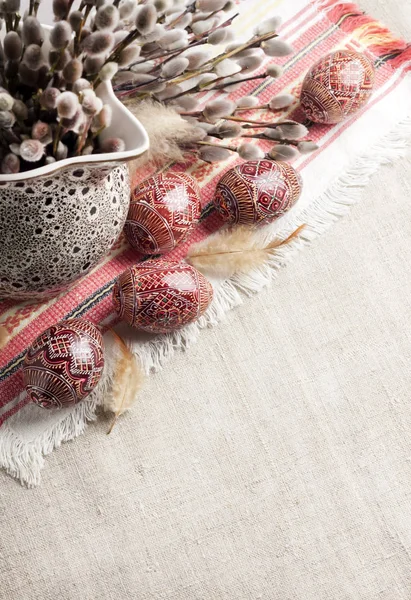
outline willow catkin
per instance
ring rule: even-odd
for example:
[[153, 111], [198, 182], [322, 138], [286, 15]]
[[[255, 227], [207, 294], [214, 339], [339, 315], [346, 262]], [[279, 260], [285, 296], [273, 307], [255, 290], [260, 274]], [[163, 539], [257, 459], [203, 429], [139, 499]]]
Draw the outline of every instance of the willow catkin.
[[258, 160], [264, 158], [265, 154], [256, 144], [246, 142], [240, 145], [237, 149], [237, 151], [240, 157], [245, 160]]
[[256, 35], [260, 36], [274, 32], [278, 29], [281, 24], [282, 20], [280, 16], [275, 16], [266, 20], [265, 20], [256, 27], [255, 31]]
[[83, 64], [81, 60], [77, 58], [73, 58], [64, 66], [62, 74], [65, 80], [69, 83], [73, 84], [81, 77], [83, 68]]
[[46, 123], [41, 121], [37, 121], [32, 128], [31, 134], [33, 139], [40, 141], [44, 145], [50, 144], [53, 138], [52, 135], [52, 131], [50, 125]]
[[114, 33], [107, 31], [97, 31], [92, 33], [91, 33], [83, 40], [82, 45], [82, 49], [87, 56], [93, 57], [101, 55], [109, 52], [112, 48], [114, 44]]
[[107, 4], [102, 6], [98, 9], [94, 20], [94, 24], [97, 29], [102, 30], [109, 30], [111, 31], [115, 29], [120, 19], [119, 11], [115, 6], [110, 4]]
[[125, 142], [121, 138], [115, 137], [111, 137], [103, 140], [100, 145], [100, 151], [105, 153], [122, 152], [125, 150]]
[[14, 61], [19, 59], [21, 55], [22, 51], [22, 42], [20, 36], [14, 31], [10, 31], [5, 35], [3, 43], [4, 53], [7, 59]]
[[55, 25], [50, 33], [50, 42], [53, 47], [57, 49], [61, 49], [66, 47], [69, 43], [71, 39], [72, 33], [72, 29], [70, 25], [67, 21], [58, 21]]
[[267, 40], [261, 43], [261, 47], [266, 55], [272, 57], [284, 57], [289, 55], [293, 53], [293, 48], [290, 44], [279, 38], [272, 38], [274, 39]]
[[56, 102], [56, 106], [58, 114], [60, 118], [72, 118], [75, 114], [79, 105], [79, 100], [77, 95], [69, 91], [65, 91], [58, 96]]
[[318, 145], [311, 141], [307, 140], [308, 141], [302, 141], [298, 143], [297, 147], [298, 151], [302, 154], [307, 154], [312, 152], [318, 149]]
[[268, 155], [271, 159], [280, 161], [283, 160], [285, 161], [290, 160], [298, 156], [299, 152], [295, 147], [289, 145], [283, 144], [278, 144], [273, 147], [268, 153]]
[[141, 35], [146, 35], [150, 33], [154, 28], [157, 22], [157, 12], [154, 5], [148, 4], [140, 7], [137, 13], [135, 24], [136, 28]]
[[295, 101], [295, 97], [293, 95], [286, 93], [275, 96], [270, 101], [268, 105], [270, 109], [277, 110], [287, 108], [292, 105]]
[[37, 162], [41, 159], [44, 154], [44, 147], [42, 143], [38, 140], [32, 139], [24, 140], [20, 146], [20, 155], [22, 159], [28, 162]]
[[296, 140], [300, 139], [304, 137], [308, 134], [308, 129], [303, 125], [299, 123], [293, 121], [289, 121], [281, 124], [278, 128], [282, 136], [283, 137], [292, 140]]

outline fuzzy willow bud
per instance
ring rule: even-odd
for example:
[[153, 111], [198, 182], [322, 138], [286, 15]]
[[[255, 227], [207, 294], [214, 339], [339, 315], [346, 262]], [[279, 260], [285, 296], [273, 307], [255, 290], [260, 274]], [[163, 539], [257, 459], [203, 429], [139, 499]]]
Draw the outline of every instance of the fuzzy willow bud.
[[69, 10], [69, 4], [68, 0], [53, 0], [52, 7], [54, 15], [59, 19], [64, 19], [66, 16]]
[[281, 76], [283, 72], [283, 68], [280, 65], [272, 64], [267, 67], [266, 71], [267, 75], [273, 78], [277, 78]]
[[97, 74], [100, 70], [104, 63], [104, 57], [102, 56], [88, 56], [84, 62], [84, 70], [87, 75], [92, 75]]
[[16, 118], [14, 114], [12, 112], [8, 111], [0, 111], [0, 126], [1, 128], [10, 129], [15, 124]]
[[12, 153], [8, 153], [3, 159], [1, 163], [1, 172], [4, 174], [14, 174], [19, 172], [20, 168], [20, 162], [19, 157]]
[[82, 92], [82, 99], [81, 103], [84, 113], [89, 116], [93, 116], [100, 112], [102, 108], [103, 104], [100, 98], [97, 97], [94, 91], [90, 89], [87, 89]]
[[60, 141], [58, 144], [57, 148], [56, 157], [57, 160], [64, 160], [68, 155], [68, 147]]
[[92, 33], [85, 38], [82, 44], [82, 49], [87, 55], [92, 57], [107, 53], [110, 51], [114, 44], [114, 37], [113, 33], [106, 31], [98, 31], [93, 33]]
[[40, 103], [42, 107], [48, 110], [52, 110], [56, 108], [57, 104], [57, 100], [61, 93], [58, 89], [54, 87], [50, 87], [43, 92], [40, 97]]
[[91, 87], [91, 85], [89, 81], [83, 78], [79, 78], [73, 85], [73, 92], [77, 94], [82, 91]]
[[283, 40], [279, 38], [272, 38], [274, 39], [267, 40], [261, 43], [261, 47], [266, 55], [272, 57], [283, 57], [288, 55], [293, 52], [293, 47], [289, 44]]
[[97, 12], [94, 20], [94, 24], [97, 29], [102, 30], [107, 30], [111, 31], [115, 29], [118, 23], [120, 18], [118, 9], [114, 5], [108, 4], [99, 8]]
[[272, 98], [270, 102], [269, 103], [269, 108], [274, 110], [278, 110], [282, 109], [287, 108], [293, 104], [295, 100], [294, 96], [290, 94], [284, 93], [286, 94], [281, 94]]
[[74, 32], [78, 33], [80, 29], [81, 24], [83, 20], [83, 13], [80, 11], [72, 11], [69, 16], [69, 22]]
[[157, 12], [154, 6], [150, 4], [148, 4], [140, 7], [136, 16], [135, 25], [138, 31], [142, 35], [146, 35], [153, 31], [157, 21]]
[[110, 126], [112, 118], [112, 110], [111, 106], [106, 104], [102, 108], [98, 114], [94, 118], [91, 127], [92, 131], [95, 132], [99, 131], [99, 130]]
[[207, 120], [215, 120], [222, 117], [230, 115], [235, 111], [236, 105], [229, 100], [222, 99], [218, 99], [209, 102], [205, 108], [203, 112]]
[[241, 126], [237, 123], [228, 121], [224, 121], [215, 128], [215, 129], [210, 132], [211, 134], [215, 133], [223, 138], [234, 138], [240, 136], [242, 131]]
[[122, 19], [127, 19], [131, 17], [133, 15], [137, 8], [137, 4], [136, 0], [122, 0], [119, 5], [119, 11], [121, 20]]
[[31, 132], [32, 138], [39, 141], [44, 145], [46, 145], [52, 142], [52, 133], [50, 125], [41, 121], [37, 121], [33, 126]]
[[216, 30], [211, 33], [208, 37], [207, 41], [209, 44], [216, 45], [220, 44], [225, 43], [232, 40], [234, 36], [232, 30], [228, 27], [223, 27]]
[[158, 40], [158, 44], [165, 50], [176, 50], [184, 47], [188, 45], [188, 35], [186, 31], [177, 29], [173, 30], [166, 31], [162, 37]]
[[16, 117], [19, 121], [24, 121], [28, 116], [28, 109], [26, 105], [23, 101], [19, 100], [14, 100], [12, 110]]
[[250, 143], [244, 143], [239, 146], [238, 151], [239, 156], [245, 160], [258, 160], [264, 158], [265, 154], [257, 145]]
[[119, 58], [118, 63], [120, 67], [126, 67], [133, 63], [133, 62], [137, 60], [140, 54], [140, 47], [135, 45], [130, 45], [123, 49], [121, 53]]
[[275, 16], [271, 18], [264, 21], [257, 26], [255, 30], [256, 35], [260, 36], [274, 32], [278, 29], [281, 24], [282, 20], [280, 16]]
[[0, 92], [0, 110], [4, 111], [8, 111], [12, 110], [14, 104], [14, 100], [11, 95], [6, 92]]
[[121, 138], [111, 137], [112, 138], [107, 138], [101, 142], [100, 147], [101, 152], [108, 153], [119, 152], [123, 152], [125, 149], [125, 142]]
[[64, 128], [78, 133], [80, 129], [84, 122], [85, 118], [83, 111], [81, 107], [79, 107], [73, 117], [69, 118], [62, 118], [61, 123]]
[[216, 146], [202, 146], [199, 151], [199, 158], [206, 162], [212, 163], [215, 162], [219, 162], [227, 160], [230, 156], [230, 151], [224, 148]]
[[56, 103], [57, 110], [59, 118], [73, 118], [78, 108], [79, 103], [78, 96], [72, 92], [68, 91], [65, 91], [58, 96]]
[[228, 0], [197, 0], [196, 4], [196, 8], [200, 11], [207, 13], [212, 13], [223, 9], [227, 1]]
[[76, 58], [73, 58], [66, 64], [63, 70], [63, 76], [65, 80], [69, 83], [74, 83], [81, 77], [82, 73], [83, 65], [82, 61]]
[[101, 69], [99, 73], [99, 79], [102, 81], [109, 81], [114, 77], [118, 70], [119, 66], [116, 62], [107, 62]]
[[37, 162], [41, 159], [44, 154], [44, 147], [42, 143], [38, 140], [32, 139], [24, 140], [20, 146], [20, 155], [22, 159], [28, 162]]
[[5, 36], [3, 44], [4, 44], [4, 53], [7, 59], [12, 60], [17, 60], [20, 58], [22, 51], [22, 42], [20, 36], [15, 31], [9, 31]]
[[53, 28], [50, 34], [50, 42], [54, 48], [59, 49], [65, 48], [69, 43], [71, 39], [72, 35], [72, 30], [70, 24], [66, 21], [59, 21]]
[[302, 141], [298, 143], [297, 147], [300, 153], [303, 154], [307, 154], [312, 152], [318, 149], [318, 145], [311, 141]]
[[216, 65], [215, 69], [215, 73], [216, 73], [218, 77], [226, 77], [231, 76], [241, 71], [241, 66], [231, 59], [225, 59]]
[[184, 57], [177, 57], [168, 61], [162, 66], [161, 71], [161, 76], [166, 79], [170, 79], [176, 77], [181, 74], [185, 71], [189, 64], [188, 58]]
[[304, 137], [308, 134], [308, 129], [303, 125], [293, 121], [283, 123], [278, 127], [283, 137], [292, 140], [297, 140]]
[[22, 38], [25, 45], [27, 46], [31, 44], [41, 45], [43, 40], [43, 33], [41, 25], [37, 18], [33, 16], [29, 16], [23, 21], [22, 30]]
[[63, 70], [65, 66], [69, 61], [71, 57], [69, 52], [66, 50], [63, 51], [59, 50], [51, 50], [49, 54], [49, 59], [50, 63], [55, 71], [59, 71]]
[[237, 107], [240, 108], [253, 108], [253, 107], [258, 105], [259, 101], [257, 97], [253, 96], [242, 96], [237, 102]]
[[271, 159], [278, 160], [290, 160], [298, 156], [298, 150], [294, 147], [289, 145], [283, 144], [278, 144], [272, 148], [268, 154]]
[[4, 0], [3, 4], [2, 2], [2, 7], [4, 11], [6, 14], [10, 14], [17, 13], [20, 9], [20, 0]]
[[41, 47], [35, 44], [30, 44], [26, 49], [23, 57], [23, 61], [30, 69], [34, 70], [38, 70], [44, 61]]

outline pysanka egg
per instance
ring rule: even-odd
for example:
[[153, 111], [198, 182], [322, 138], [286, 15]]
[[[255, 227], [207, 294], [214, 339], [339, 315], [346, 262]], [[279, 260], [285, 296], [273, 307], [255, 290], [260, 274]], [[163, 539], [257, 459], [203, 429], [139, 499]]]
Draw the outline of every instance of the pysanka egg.
[[302, 187], [302, 181], [299, 175], [292, 166], [284, 162], [267, 160], [248, 161], [236, 166], [225, 173], [218, 183], [213, 201], [216, 208], [226, 222], [233, 224], [255, 224], [262, 221], [271, 222], [278, 218], [291, 208], [299, 198]]
[[121, 319], [133, 327], [155, 333], [164, 333], [172, 331], [196, 320], [202, 315], [209, 305], [213, 296], [213, 290], [211, 285], [203, 275], [193, 267], [183, 262], [156, 260], [150, 260], [133, 266], [120, 275], [113, 290], [113, 301], [115, 309]]
[[323, 57], [310, 68], [303, 82], [300, 99], [301, 106], [307, 117], [313, 122], [325, 124], [332, 124], [341, 122], [344, 118], [358, 111], [370, 98], [374, 83], [375, 75], [373, 63], [363, 54], [349, 50], [338, 50]]
[[199, 187], [193, 178], [184, 173], [169, 172], [151, 177], [138, 186], [133, 192], [128, 215], [124, 231], [131, 246], [141, 253], [148, 255], [163, 254], [172, 250], [184, 240], [193, 227], [198, 221], [201, 209]]
[[31, 401], [44, 408], [59, 408], [76, 404], [85, 397], [94, 389], [101, 377], [104, 366], [104, 347], [101, 333], [89, 320], [74, 318], [59, 322], [45, 331], [33, 342], [26, 355], [23, 367], [23, 378], [27, 393]]

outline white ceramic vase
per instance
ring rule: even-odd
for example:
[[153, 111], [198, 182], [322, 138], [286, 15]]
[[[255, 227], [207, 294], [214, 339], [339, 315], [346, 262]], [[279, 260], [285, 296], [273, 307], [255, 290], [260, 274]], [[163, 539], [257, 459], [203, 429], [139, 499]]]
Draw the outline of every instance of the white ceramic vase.
[[10, 175], [0, 175], [0, 298], [35, 299], [52, 295], [66, 288], [73, 282], [89, 271], [105, 256], [119, 236], [126, 219], [129, 205], [130, 189], [127, 162], [139, 156], [150, 147], [147, 133], [141, 124], [116, 97], [110, 83], [104, 82], [95, 91], [105, 104], [110, 104], [113, 110], [112, 124], [100, 135], [102, 139], [109, 137], [121, 137], [125, 142], [126, 148], [124, 152], [73, 157], [26, 172]]

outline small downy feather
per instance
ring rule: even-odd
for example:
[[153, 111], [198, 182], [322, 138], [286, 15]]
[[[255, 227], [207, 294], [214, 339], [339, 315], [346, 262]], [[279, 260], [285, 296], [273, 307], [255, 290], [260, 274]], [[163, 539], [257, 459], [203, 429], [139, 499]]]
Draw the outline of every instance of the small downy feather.
[[131, 164], [131, 172], [150, 161], [160, 164], [165, 164], [170, 161], [176, 161], [183, 160], [183, 156], [180, 145], [189, 143], [198, 139], [197, 131], [198, 123], [193, 124], [186, 121], [181, 117], [173, 107], [154, 102], [148, 100], [143, 102], [131, 99], [126, 104], [133, 114], [138, 118], [145, 128], [148, 134], [150, 141], [150, 149], [138, 159]]
[[136, 400], [138, 393], [144, 384], [145, 378], [142, 368], [138, 361], [118, 334], [111, 330], [110, 333], [115, 343], [115, 352], [116, 364], [111, 393], [104, 400], [103, 408], [105, 412], [110, 412], [114, 413], [114, 417], [110, 427], [107, 433], [110, 434], [119, 417], [126, 411], [130, 409]]
[[4, 348], [7, 344], [10, 338], [10, 337], [7, 330], [5, 326], [0, 325], [0, 350]]
[[284, 240], [276, 239], [265, 246], [261, 246], [255, 238], [255, 229], [245, 226], [240, 226], [225, 230], [191, 247], [186, 260], [199, 270], [208, 274], [228, 277], [237, 272], [246, 273], [263, 265], [277, 249], [290, 243], [293, 239], [297, 238], [306, 226], [302, 225]]

